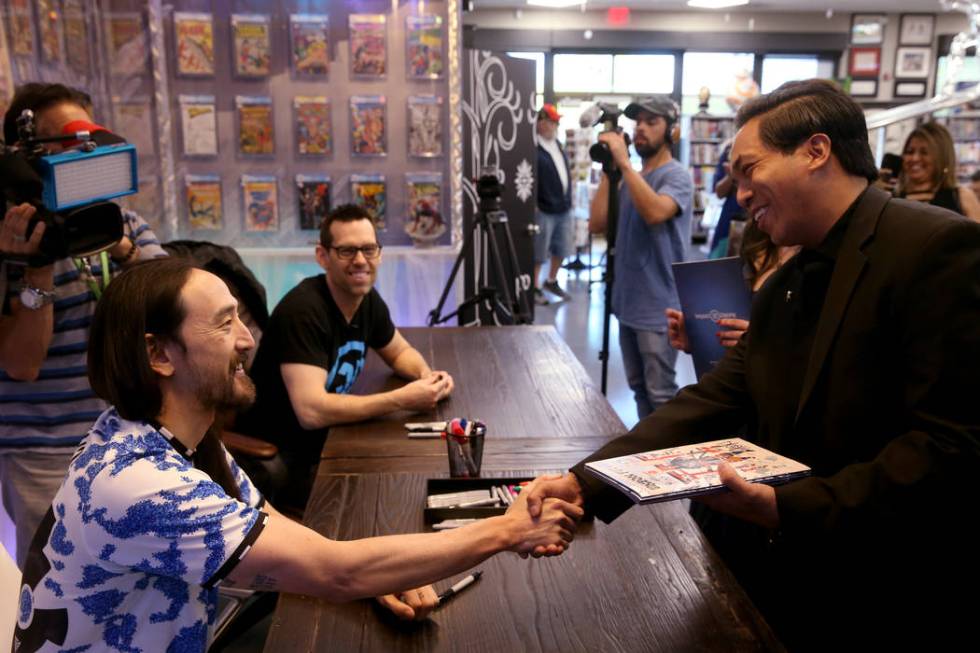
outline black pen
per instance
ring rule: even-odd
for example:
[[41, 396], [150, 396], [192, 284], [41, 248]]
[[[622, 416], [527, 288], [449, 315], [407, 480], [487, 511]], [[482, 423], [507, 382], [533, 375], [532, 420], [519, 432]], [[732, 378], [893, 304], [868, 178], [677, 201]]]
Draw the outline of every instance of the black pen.
[[465, 577], [450, 587], [450, 588], [438, 595], [438, 602], [440, 605], [447, 600], [451, 598], [476, 581], [482, 576], [483, 571], [478, 571]]

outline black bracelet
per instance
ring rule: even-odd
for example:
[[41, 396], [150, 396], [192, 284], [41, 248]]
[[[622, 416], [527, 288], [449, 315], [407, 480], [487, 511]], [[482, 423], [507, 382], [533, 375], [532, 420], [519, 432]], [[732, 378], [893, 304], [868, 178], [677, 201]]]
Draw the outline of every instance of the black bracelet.
[[115, 262], [120, 265], [124, 265], [134, 258], [139, 248], [135, 240], [131, 240], [131, 247], [124, 257], [120, 259], [114, 259]]

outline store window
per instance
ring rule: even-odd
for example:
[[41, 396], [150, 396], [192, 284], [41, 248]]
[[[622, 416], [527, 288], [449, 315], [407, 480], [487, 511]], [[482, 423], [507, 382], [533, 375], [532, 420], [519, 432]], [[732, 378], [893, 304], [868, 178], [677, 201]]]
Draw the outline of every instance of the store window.
[[673, 94], [674, 86], [675, 56], [667, 54], [645, 55], [615, 55], [613, 62], [613, 93], [646, 94]]
[[815, 55], [766, 55], [763, 60], [761, 81], [761, 93], [769, 93], [785, 82], [815, 78], [833, 78], [833, 62], [829, 60], [822, 61]]
[[559, 93], [607, 93], [612, 90], [613, 78], [613, 55], [593, 54], [556, 54], [554, 58], [554, 92]]
[[698, 95], [701, 88], [706, 87], [710, 90], [711, 96], [708, 111], [714, 114], [724, 115], [732, 112], [724, 98], [739, 92], [739, 83], [744, 83], [745, 76], [751, 81], [754, 70], [754, 53], [698, 52], [686, 52], [683, 57], [682, 96], [682, 114], [692, 114], [698, 111]]

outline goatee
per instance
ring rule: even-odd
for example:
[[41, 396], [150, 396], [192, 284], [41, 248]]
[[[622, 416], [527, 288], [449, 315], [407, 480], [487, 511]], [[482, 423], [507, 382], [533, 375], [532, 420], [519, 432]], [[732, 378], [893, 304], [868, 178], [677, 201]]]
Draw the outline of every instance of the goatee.
[[641, 145], [634, 142], [634, 146], [637, 153], [643, 160], [658, 155], [665, 145], [665, 141], [655, 145], [647, 144]]

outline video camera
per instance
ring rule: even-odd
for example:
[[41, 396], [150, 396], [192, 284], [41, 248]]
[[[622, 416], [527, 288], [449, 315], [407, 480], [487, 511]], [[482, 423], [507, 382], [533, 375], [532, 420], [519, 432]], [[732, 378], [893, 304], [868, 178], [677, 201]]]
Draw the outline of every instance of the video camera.
[[[37, 254], [31, 257], [31, 264], [43, 265], [68, 256], [85, 257], [110, 248], [119, 242], [123, 235], [123, 219], [119, 206], [107, 200], [137, 192], [137, 170], [135, 146], [97, 125], [83, 121], [74, 121], [66, 125], [61, 136], [37, 138], [33, 111], [26, 110], [17, 118], [18, 140], [13, 146], [0, 141], [0, 186], [7, 201], [15, 204], [28, 203], [36, 208], [36, 213], [28, 227], [28, 237], [39, 220], [47, 225]], [[59, 143], [70, 148], [60, 153], [47, 154], [45, 143]]]
[[486, 212], [492, 211], [500, 209], [501, 197], [503, 190], [503, 186], [498, 175], [498, 169], [494, 166], [487, 166], [482, 169], [476, 183], [477, 194], [480, 199], [480, 210]]
[[[602, 123], [604, 127], [604, 132], [613, 132], [622, 133], [621, 129], [618, 125], [618, 119], [624, 113], [614, 104], [599, 103], [590, 109], [590, 121], [592, 126]], [[606, 167], [612, 164], [612, 157], [611, 152], [607, 144], [602, 142], [597, 142], [590, 147], [589, 153], [592, 160]], [[623, 134], [627, 147], [631, 144], [630, 138], [628, 134]]]

